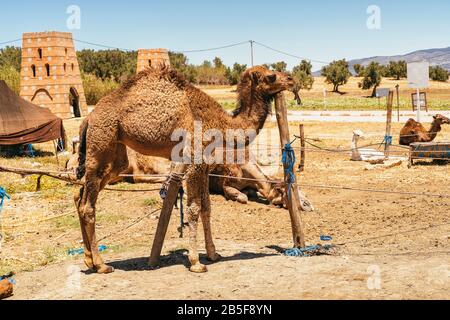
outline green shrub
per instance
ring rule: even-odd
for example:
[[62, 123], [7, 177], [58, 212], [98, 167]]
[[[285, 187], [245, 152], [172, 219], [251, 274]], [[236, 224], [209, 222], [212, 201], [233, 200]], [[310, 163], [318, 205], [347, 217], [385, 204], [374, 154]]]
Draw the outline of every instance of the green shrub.
[[83, 81], [83, 85], [86, 99], [88, 105], [96, 105], [99, 100], [114, 90], [119, 87], [119, 83], [112, 79], [108, 79], [102, 80], [94, 75], [90, 74], [82, 74]]
[[20, 74], [13, 66], [9, 65], [2, 65], [4, 66], [0, 66], [0, 80], [4, 80], [11, 90], [12, 90], [17, 94], [21, 93], [20, 92]]

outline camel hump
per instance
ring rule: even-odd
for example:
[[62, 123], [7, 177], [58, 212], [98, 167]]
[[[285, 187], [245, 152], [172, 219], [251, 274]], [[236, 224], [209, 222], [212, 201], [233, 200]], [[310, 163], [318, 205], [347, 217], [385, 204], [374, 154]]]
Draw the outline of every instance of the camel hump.
[[417, 124], [418, 122], [415, 120], [411, 118], [406, 122], [406, 126], [413, 126]]

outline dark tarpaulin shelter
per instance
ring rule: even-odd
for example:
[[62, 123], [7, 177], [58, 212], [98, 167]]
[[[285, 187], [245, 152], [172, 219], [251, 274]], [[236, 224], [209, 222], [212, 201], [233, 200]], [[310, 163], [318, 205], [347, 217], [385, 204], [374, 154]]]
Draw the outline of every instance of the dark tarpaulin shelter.
[[4, 81], [0, 80], [0, 145], [19, 145], [37, 143], [41, 143], [58, 139], [64, 139], [64, 130], [62, 120], [53, 114], [49, 109], [40, 107], [23, 99], [15, 94], [6, 84]]

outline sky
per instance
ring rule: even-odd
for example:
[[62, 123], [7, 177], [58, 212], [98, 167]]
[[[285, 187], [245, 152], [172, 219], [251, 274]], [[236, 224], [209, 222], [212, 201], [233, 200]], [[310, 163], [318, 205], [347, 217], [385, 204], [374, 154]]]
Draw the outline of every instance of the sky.
[[[193, 0], [189, 1], [173, 0], [128, 1], [102, 0], [41, 1], [19, 0], [2, 3], [0, 15], [0, 43], [20, 38], [23, 32], [54, 31], [72, 32], [75, 39], [115, 47], [131, 49], [148, 48], [166, 48], [173, 51], [182, 51], [211, 48], [252, 40], [299, 57], [325, 62], [343, 58], [350, 59], [374, 56], [403, 54], [420, 49], [450, 47], [450, 0], [429, 0], [425, 1], [409, 0], [320, 0], [311, 1], [291, 0], [263, 0], [253, 1], [237, 0], [217, 1]], [[237, 62], [250, 65], [251, 59], [249, 42], [241, 45], [215, 51], [187, 53], [190, 62], [197, 64], [219, 55], [228, 66]], [[284, 60], [291, 67], [299, 62], [298, 58], [284, 55], [255, 44], [254, 49], [254, 63], [261, 64]], [[68, 28], [67, 21], [70, 17], [66, 10], [73, 4], [80, 8], [80, 29]], [[76, 41], [77, 49], [89, 48], [102, 49]], [[367, 11], [372, 4], [379, 8], [379, 15]], [[313, 62], [314, 69], [320, 68], [323, 63]]]

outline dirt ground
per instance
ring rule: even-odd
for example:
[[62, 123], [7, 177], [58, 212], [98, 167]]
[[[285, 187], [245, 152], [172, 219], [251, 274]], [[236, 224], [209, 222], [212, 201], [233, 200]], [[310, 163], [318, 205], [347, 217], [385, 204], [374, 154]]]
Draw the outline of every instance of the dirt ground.
[[[401, 165], [390, 168], [377, 167], [361, 162], [351, 162], [347, 153], [340, 154], [307, 151], [306, 171], [298, 176], [300, 184], [341, 186], [387, 190], [386, 194], [355, 191], [320, 189], [309, 187], [302, 188], [316, 208], [316, 212], [303, 214], [308, 245], [320, 243], [320, 235], [332, 235], [333, 241], [322, 243], [336, 245], [329, 255], [305, 258], [285, 257], [279, 251], [292, 246], [290, 221], [288, 211], [257, 202], [243, 205], [227, 201], [219, 195], [212, 195], [212, 226], [217, 248], [224, 259], [208, 266], [209, 272], [205, 274], [193, 274], [188, 271], [186, 254], [187, 240], [178, 238], [179, 210], [174, 211], [165, 245], [161, 269], [151, 270], [146, 265], [157, 223], [158, 213], [150, 214], [162, 204], [157, 192], [102, 192], [98, 204], [98, 237], [110, 236], [99, 243], [109, 247], [102, 256], [117, 270], [113, 275], [99, 275], [88, 273], [82, 263], [82, 256], [68, 256], [67, 250], [81, 247], [81, 236], [72, 199], [76, 188], [44, 178], [42, 191], [34, 194], [35, 178], [0, 174], [0, 184], [10, 189], [12, 200], [6, 202], [2, 215], [5, 238], [1, 250], [0, 275], [12, 270], [17, 273], [14, 299], [324, 299], [450, 299], [450, 198], [398, 195], [389, 191], [401, 191], [450, 195], [450, 165], [425, 162], [409, 169], [405, 160]], [[327, 148], [349, 148], [353, 129], [361, 129], [366, 132], [383, 134], [384, 126], [376, 123], [305, 123], [307, 137], [330, 136], [314, 143]], [[54, 157], [45, 156], [37, 159], [0, 159], [2, 165], [57, 168]], [[150, 189], [155, 186], [121, 184], [113, 187], [119, 189]], [[75, 135], [79, 121], [66, 122], [70, 137]], [[380, 137], [374, 135], [364, 143], [380, 143]], [[298, 133], [298, 124], [291, 123], [291, 134]], [[130, 225], [147, 214], [151, 215], [127, 229]], [[393, 132], [399, 132], [401, 125], [394, 123]], [[276, 163], [265, 170], [277, 171]], [[450, 128], [446, 127], [442, 134], [448, 136]], [[51, 145], [43, 145], [44, 150], [51, 150]], [[269, 124], [265, 129], [273, 129], [275, 124]], [[203, 249], [202, 233], [199, 229], [200, 240]]]

